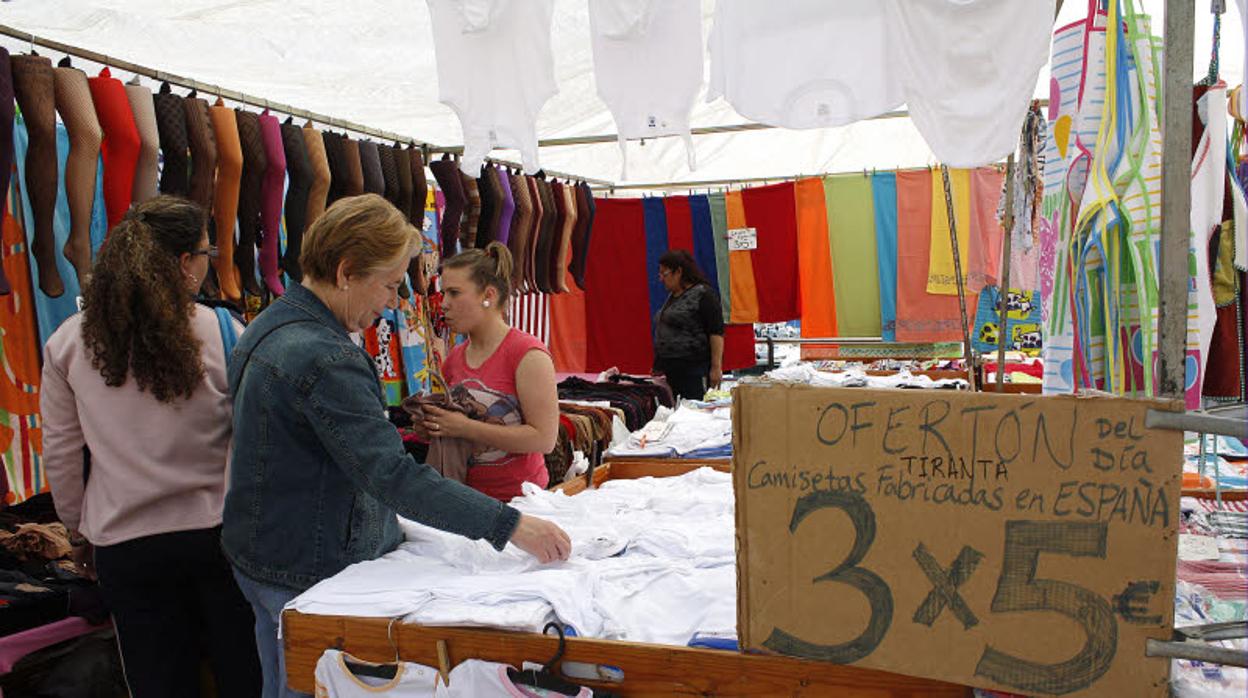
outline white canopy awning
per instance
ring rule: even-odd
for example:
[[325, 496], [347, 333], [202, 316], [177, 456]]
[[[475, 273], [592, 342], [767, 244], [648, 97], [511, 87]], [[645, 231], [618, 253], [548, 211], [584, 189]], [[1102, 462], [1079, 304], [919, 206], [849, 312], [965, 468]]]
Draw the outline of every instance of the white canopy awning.
[[[428, 6], [420, 0], [371, 0], [365, 3], [330, 0], [8, 0], [0, 3], [0, 24], [121, 59], [441, 145], [462, 143], [459, 121], [438, 99]], [[649, 183], [752, 178], [919, 166], [936, 163], [929, 148], [907, 117], [864, 121], [846, 127], [805, 131], [774, 129], [696, 136], [698, 171], [690, 172], [679, 138], [628, 144], [631, 181]], [[555, 0], [552, 43], [559, 94], [546, 103], [537, 130], [541, 139], [615, 134], [613, 119], [595, 92], [586, 0]], [[543, 147], [542, 164], [549, 169], [610, 181], [619, 180], [620, 156], [616, 143]], [[1228, 1], [1222, 24], [1221, 75], [1232, 87], [1242, 81], [1244, 43], [1237, 3]], [[1197, 2], [1195, 78], [1207, 73], [1213, 22], [1206, 0]], [[746, 123], [743, 118], [721, 99], [709, 104], [698, 100], [692, 121], [695, 127]], [[1076, 22], [1087, 12], [1086, 2], [1065, 0], [1058, 23]], [[1154, 31], [1161, 32], [1163, 0], [1143, 0], [1144, 9], [1154, 15]], [[715, 0], [703, 0], [704, 39], [709, 32]], [[20, 40], [0, 36], [0, 43], [12, 52], [30, 49]], [[1035, 96], [1048, 97], [1048, 68], [1041, 73]], [[518, 161], [517, 152], [501, 150], [494, 155]]]

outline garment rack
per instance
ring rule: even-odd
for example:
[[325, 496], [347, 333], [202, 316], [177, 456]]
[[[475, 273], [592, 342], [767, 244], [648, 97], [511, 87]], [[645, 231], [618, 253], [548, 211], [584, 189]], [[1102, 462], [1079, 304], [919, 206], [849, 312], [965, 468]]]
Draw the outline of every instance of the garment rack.
[[[213, 95], [239, 103], [278, 112], [302, 119], [306, 119], [335, 128], [379, 139], [384, 142], [395, 142], [412, 145], [424, 150], [426, 163], [430, 162], [432, 153], [447, 151], [432, 144], [393, 132], [370, 127], [351, 121], [300, 108], [175, 74], [162, 71], [43, 37], [0, 23], [0, 34], [28, 43], [31, 47], [38, 46], [116, 69], [147, 77], [158, 82], [166, 82], [196, 91], [203, 95]], [[584, 181], [593, 185], [610, 185], [611, 182], [547, 170], [548, 175], [555, 178]], [[490, 162], [507, 167], [520, 167], [516, 162], [489, 158]]]

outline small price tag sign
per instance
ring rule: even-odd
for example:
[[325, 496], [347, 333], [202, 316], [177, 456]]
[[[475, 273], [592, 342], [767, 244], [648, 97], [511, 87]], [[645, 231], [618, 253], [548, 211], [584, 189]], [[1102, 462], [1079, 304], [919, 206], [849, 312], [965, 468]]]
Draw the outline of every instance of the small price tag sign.
[[1145, 657], [1146, 640], [1169, 638], [1172, 623], [1183, 434], [1144, 427], [1149, 408], [1178, 409], [1178, 404], [1116, 399], [742, 385], [734, 393], [734, 473], [738, 540], [739, 622], [743, 649], [873, 668], [1028, 695], [1161, 697], [1168, 695], [1169, 659]]
[[729, 251], [748, 251], [757, 249], [757, 232], [756, 228], [751, 227], [747, 228], [732, 229], [728, 230]]

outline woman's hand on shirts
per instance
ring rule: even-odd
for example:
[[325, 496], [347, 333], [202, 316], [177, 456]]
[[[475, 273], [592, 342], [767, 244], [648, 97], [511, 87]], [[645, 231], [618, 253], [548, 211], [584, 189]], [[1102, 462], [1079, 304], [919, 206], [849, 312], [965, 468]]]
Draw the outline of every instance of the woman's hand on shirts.
[[432, 406], [424, 406], [426, 416], [423, 426], [429, 437], [470, 438], [473, 421], [462, 413], [446, 410]]
[[543, 519], [527, 515], [522, 513], [516, 527], [509, 541], [536, 558], [543, 564], [566, 560], [571, 552], [571, 542], [569, 536], [557, 525]]
[[718, 389], [722, 383], [723, 375], [722, 369], [716, 368], [712, 368], [709, 373], [709, 387], [713, 389]]

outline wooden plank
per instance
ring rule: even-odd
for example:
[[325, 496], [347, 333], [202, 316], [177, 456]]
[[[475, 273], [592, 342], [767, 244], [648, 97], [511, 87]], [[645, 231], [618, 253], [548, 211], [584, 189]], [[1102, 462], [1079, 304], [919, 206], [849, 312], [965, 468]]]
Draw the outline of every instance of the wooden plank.
[[1042, 394], [1042, 384], [1014, 384], [1008, 383], [1003, 385], [991, 384], [985, 384], [981, 382], [981, 391], [991, 393], [1038, 395]]
[[[618, 667], [624, 674], [623, 683], [576, 681], [629, 696], [687, 695], [790, 696], [872, 696], [878, 698], [924, 696], [970, 697], [970, 688], [878, 671], [789, 658], [626, 642], [573, 638], [568, 640], [565, 660]], [[295, 690], [313, 692], [315, 664], [326, 648], [337, 647], [363, 660], [379, 662], [392, 661], [396, 653], [387, 636], [388, 619], [306, 615], [289, 611], [283, 615], [288, 683]], [[394, 631], [400, 656], [406, 661], [437, 667], [436, 642], [446, 640], [452, 664], [470, 657], [519, 666], [524, 660], [544, 662], [556, 653], [558, 642], [556, 637], [496, 630], [430, 627], [411, 624], [395, 624]]]
[[[577, 494], [584, 491], [589, 488], [588, 479], [590, 475], [587, 473], [571, 480], [560, 484], [550, 489], [560, 491], [570, 496]], [[604, 463], [593, 470], [593, 486], [596, 488], [611, 477], [611, 465], [608, 463]]]
[[609, 461], [611, 466], [610, 479], [635, 479], [645, 477], [670, 477], [682, 475], [702, 467], [709, 467], [722, 472], [731, 472], [731, 460], [696, 460], [674, 459], [658, 459], [640, 460], [615, 460]]

